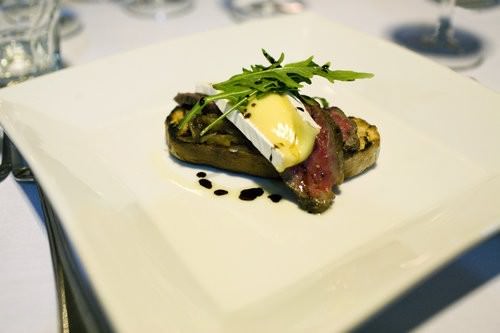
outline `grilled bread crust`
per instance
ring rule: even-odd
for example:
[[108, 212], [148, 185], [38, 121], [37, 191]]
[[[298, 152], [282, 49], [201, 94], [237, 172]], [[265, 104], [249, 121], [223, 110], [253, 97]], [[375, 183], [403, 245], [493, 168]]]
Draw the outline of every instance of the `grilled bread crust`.
[[370, 124], [363, 119], [354, 117], [348, 117], [356, 123], [357, 129], [357, 134], [360, 144], [358, 149], [352, 153], [344, 153], [344, 178], [351, 178], [360, 174], [375, 164], [378, 158], [380, 149], [380, 135], [376, 126]]

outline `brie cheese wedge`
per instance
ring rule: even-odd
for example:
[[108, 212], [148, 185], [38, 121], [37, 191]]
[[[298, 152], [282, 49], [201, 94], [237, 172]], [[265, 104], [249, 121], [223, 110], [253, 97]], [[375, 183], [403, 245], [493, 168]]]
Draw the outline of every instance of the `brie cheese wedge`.
[[[261, 154], [269, 160], [279, 173], [283, 172], [287, 168], [298, 164], [307, 159], [313, 150], [316, 137], [320, 130], [320, 126], [314, 122], [302, 103], [286, 95], [271, 93], [260, 98], [251, 98], [243, 112], [236, 110], [230, 113], [227, 117], [250, 141], [258, 150]], [[232, 107], [223, 99], [216, 102], [222, 113]], [[217, 92], [210, 86], [201, 86], [197, 91], [211, 95]]]

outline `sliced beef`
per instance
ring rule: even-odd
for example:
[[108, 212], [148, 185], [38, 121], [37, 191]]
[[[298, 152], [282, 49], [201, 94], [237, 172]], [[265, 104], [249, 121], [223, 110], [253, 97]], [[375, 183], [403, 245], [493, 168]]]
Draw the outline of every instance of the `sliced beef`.
[[357, 127], [355, 122], [346, 116], [344, 112], [339, 108], [334, 106], [326, 109], [325, 110], [331, 118], [340, 129], [342, 134], [342, 139], [344, 146], [344, 151], [353, 152], [358, 150], [360, 144], [359, 139], [357, 135]]
[[321, 109], [319, 105], [305, 107], [312, 117], [321, 128], [320, 132], [317, 136], [313, 150], [310, 156], [303, 162], [295, 166], [286, 169], [281, 175], [284, 182], [296, 195], [301, 208], [312, 213], [321, 213], [330, 207], [335, 197], [333, 190], [334, 187], [342, 183], [344, 178], [343, 171], [343, 150], [342, 133], [336, 124], [328, 114]]

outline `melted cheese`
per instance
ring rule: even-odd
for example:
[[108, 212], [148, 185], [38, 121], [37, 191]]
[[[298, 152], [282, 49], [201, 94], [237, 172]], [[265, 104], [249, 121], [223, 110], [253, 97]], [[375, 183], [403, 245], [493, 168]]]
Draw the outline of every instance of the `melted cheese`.
[[[313, 149], [316, 137], [320, 130], [320, 126], [316, 124], [303, 105], [286, 95], [274, 94], [269, 94], [261, 98], [250, 100], [247, 106], [246, 112], [231, 112], [227, 117], [252, 143], [262, 155], [270, 161], [278, 172], [282, 172], [287, 168], [298, 164], [307, 159]], [[197, 91], [211, 95], [217, 92], [209, 84], [197, 86]], [[224, 99], [215, 102], [222, 111], [228, 110], [231, 106]]]
[[[278, 151], [280, 157], [275, 165], [276, 169], [280, 172], [289, 167], [298, 164], [303, 161], [309, 156], [313, 149], [316, 136], [319, 131], [319, 126], [314, 123], [302, 106], [298, 106], [302, 111], [292, 104], [291, 100], [287, 95], [270, 94], [260, 99], [253, 99], [249, 101], [246, 112], [242, 116], [250, 123], [270, 142], [272, 149]], [[267, 158], [273, 154], [268, 154]]]

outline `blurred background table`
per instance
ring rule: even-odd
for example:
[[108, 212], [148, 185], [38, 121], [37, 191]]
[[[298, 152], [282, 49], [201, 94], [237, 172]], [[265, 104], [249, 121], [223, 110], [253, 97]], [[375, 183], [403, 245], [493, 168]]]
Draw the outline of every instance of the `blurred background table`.
[[[55, 281], [49, 246], [38, 195], [34, 184], [16, 182], [11, 175], [0, 186], [0, 332], [56, 332], [59, 328], [59, 314]], [[358, 330], [367, 332], [378, 331], [386, 332], [414, 330], [424, 332], [498, 332], [500, 325], [500, 239], [498, 234], [475, 247], [412, 290]], [[119, 3], [95, 0], [72, 2], [63, 2], [64, 6], [73, 11], [82, 25], [82, 29], [78, 34], [62, 40], [61, 50], [64, 61], [69, 66], [76, 66], [107, 56], [150, 44], [199, 32], [239, 24], [224, 10], [223, 1], [196, 0], [191, 11], [181, 16], [161, 21], [136, 17], [124, 10]], [[308, 0], [308, 9], [321, 15], [371, 35], [388, 39], [390, 30], [399, 24], [415, 22], [434, 22], [438, 16], [437, 2], [422, 0], [364, 0], [356, 1]], [[483, 61], [476, 67], [459, 72], [500, 93], [500, 5], [481, 10], [456, 9], [456, 25], [476, 33], [484, 39], [486, 46]]]

